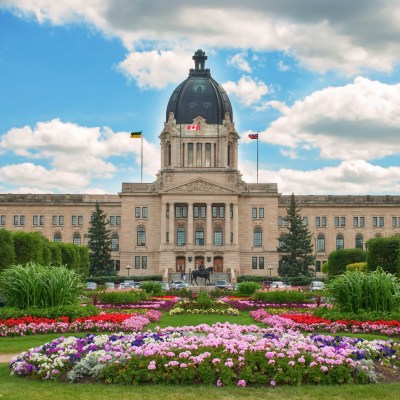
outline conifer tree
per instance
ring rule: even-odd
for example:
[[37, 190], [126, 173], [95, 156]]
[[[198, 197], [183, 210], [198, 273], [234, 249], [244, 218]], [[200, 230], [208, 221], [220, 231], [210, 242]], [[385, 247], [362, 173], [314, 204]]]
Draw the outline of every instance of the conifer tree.
[[279, 242], [278, 252], [282, 254], [278, 271], [281, 276], [298, 276], [299, 274], [308, 275], [309, 273], [309, 265], [313, 265], [315, 257], [313, 255], [312, 235], [307, 226], [303, 223], [303, 219], [300, 213], [302, 208], [298, 208], [294, 194], [292, 194], [290, 204], [287, 209], [287, 215], [283, 218], [287, 225], [288, 231], [284, 233], [278, 238]]
[[108, 222], [106, 213], [102, 210], [96, 201], [95, 210], [92, 212], [91, 217], [90, 225], [88, 229], [88, 234], [85, 235], [89, 240], [87, 245], [90, 251], [90, 276], [103, 276], [116, 275], [111, 257], [111, 245], [110, 230], [107, 229]]

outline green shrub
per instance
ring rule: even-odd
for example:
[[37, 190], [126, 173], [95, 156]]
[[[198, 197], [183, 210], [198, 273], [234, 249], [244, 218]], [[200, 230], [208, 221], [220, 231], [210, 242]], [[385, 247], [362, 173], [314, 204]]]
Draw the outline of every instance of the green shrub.
[[14, 246], [15, 256], [15, 260], [16, 264], [24, 264], [34, 262], [39, 264], [43, 264], [43, 236], [36, 232], [14, 232], [13, 235]]
[[13, 266], [3, 271], [0, 275], [0, 289], [6, 301], [6, 305], [21, 308], [35, 307], [42, 308], [74, 304], [78, 304], [79, 296], [82, 291], [83, 287], [80, 277], [74, 271], [70, 271], [64, 267], [43, 266], [35, 263], [28, 263], [24, 265]]
[[0, 308], [0, 319], [18, 318], [27, 316], [31, 316], [43, 318], [48, 318], [55, 319], [61, 317], [68, 317], [71, 322], [74, 318], [88, 317], [99, 314], [99, 310], [95, 306], [91, 305], [84, 306], [74, 305], [68, 305], [66, 306], [61, 306], [45, 308], [30, 307], [25, 309], [21, 309], [13, 307], [6, 307]]
[[137, 303], [144, 300], [148, 299], [150, 296], [145, 292], [141, 290], [131, 290], [129, 291], [116, 291], [99, 293], [98, 296], [99, 301], [104, 304], [113, 304], [117, 305], [124, 304]]
[[61, 266], [62, 264], [62, 260], [61, 249], [58, 242], [49, 242], [48, 246], [50, 251], [50, 265], [57, 266]]
[[320, 307], [314, 310], [313, 315], [332, 320], [332, 321], [343, 320], [368, 321], [372, 321], [387, 320], [385, 321], [395, 320], [400, 321], [400, 311], [386, 312], [369, 311], [349, 312], [342, 311], [337, 308]]
[[336, 306], [342, 311], [353, 312], [357, 313], [362, 310], [368, 311], [387, 312], [397, 311], [400, 306], [400, 285], [398, 279], [393, 275], [386, 273], [380, 269], [370, 273], [363, 273], [359, 271], [349, 272], [335, 278], [327, 286], [328, 290], [333, 299]]
[[366, 272], [367, 270], [367, 262], [358, 262], [360, 263], [355, 263], [349, 264], [346, 266], [346, 270], [349, 271], [355, 271]]
[[215, 302], [206, 292], [202, 291], [201, 290], [198, 294], [198, 296], [194, 302], [196, 307], [196, 308], [203, 309], [208, 309], [212, 307], [215, 303]]
[[330, 263], [326, 262], [322, 264], [321, 271], [322, 273], [327, 274], [329, 273], [329, 264]]
[[14, 247], [13, 236], [11, 232], [4, 229], [0, 229], [0, 273], [4, 269], [11, 265], [15, 264], [15, 254]]
[[277, 291], [262, 291], [254, 293], [255, 294], [251, 297], [255, 300], [260, 300], [268, 302], [281, 303], [302, 303], [306, 302], [307, 298], [303, 292], [295, 291], [275, 290]]
[[256, 292], [258, 290], [262, 288], [261, 284], [257, 282], [251, 281], [245, 281], [238, 284], [237, 292], [241, 295], [250, 296]]
[[400, 237], [395, 236], [391, 237], [378, 237], [368, 240], [368, 254], [367, 258], [368, 268], [369, 271], [374, 271], [381, 267], [383, 271], [393, 274], [397, 274], [400, 275]]
[[80, 256], [78, 248], [79, 246], [74, 245], [70, 243], [58, 243], [58, 245], [61, 251], [62, 262], [63, 266], [64, 264], [68, 269], [76, 271], [78, 273], [80, 273]]
[[140, 284], [140, 288], [149, 294], [158, 295], [162, 294], [162, 286], [160, 282], [152, 281], [144, 281]]
[[353, 263], [364, 262], [366, 261], [366, 254], [363, 250], [359, 249], [343, 249], [339, 250], [336, 250], [331, 253], [328, 258], [329, 268], [329, 276], [335, 276], [340, 275], [346, 271], [346, 266]]
[[135, 276], [122, 276], [117, 275], [113, 276], [98, 276], [94, 277], [92, 276], [86, 279], [89, 281], [97, 283], [99, 285], [104, 285], [106, 281], [107, 282], [112, 282], [116, 284], [122, 283], [123, 281], [128, 280], [132, 280], [136, 282], [149, 281], [157, 281], [162, 282], [163, 280], [161, 275], [157, 275]]
[[272, 280], [271, 278], [266, 276], [250, 275], [240, 275], [239, 277], [238, 275], [237, 282], [240, 283], [249, 281], [256, 282], [262, 282], [265, 280]]
[[80, 255], [80, 271], [81, 275], [86, 277], [89, 275], [90, 267], [89, 249], [85, 246], [78, 246], [77, 249]]

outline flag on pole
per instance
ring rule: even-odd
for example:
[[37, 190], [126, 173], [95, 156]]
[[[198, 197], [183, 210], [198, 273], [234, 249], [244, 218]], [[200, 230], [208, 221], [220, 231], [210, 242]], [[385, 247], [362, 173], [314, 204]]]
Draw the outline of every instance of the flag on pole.
[[187, 130], [190, 131], [194, 131], [192, 130], [196, 131], [200, 130], [200, 125], [198, 124], [194, 125], [187, 125]]
[[250, 134], [247, 136], [251, 139], [258, 139], [258, 133], [256, 134]]
[[130, 134], [130, 138], [140, 138], [142, 137], [142, 133], [141, 131], [139, 132], [131, 132]]

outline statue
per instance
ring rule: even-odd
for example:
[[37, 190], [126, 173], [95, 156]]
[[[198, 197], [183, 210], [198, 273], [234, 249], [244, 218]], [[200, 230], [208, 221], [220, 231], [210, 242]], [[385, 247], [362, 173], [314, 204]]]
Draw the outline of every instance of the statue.
[[[209, 284], [211, 283], [210, 280], [210, 275], [213, 271], [213, 267], [209, 267], [205, 269], [203, 264], [202, 263], [199, 267], [199, 269], [197, 270], [192, 271], [191, 275], [191, 279], [190, 283], [193, 284], [194, 281], [196, 285], [198, 285], [197, 281], [197, 277], [205, 278], [204, 279], [204, 284], [206, 285], [207, 280]], [[202, 265], [202, 269], [200, 269], [201, 267]]]

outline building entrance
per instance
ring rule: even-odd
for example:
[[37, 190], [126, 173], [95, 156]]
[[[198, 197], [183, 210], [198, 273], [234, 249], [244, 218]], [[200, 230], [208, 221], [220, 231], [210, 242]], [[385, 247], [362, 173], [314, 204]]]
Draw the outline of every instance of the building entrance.
[[185, 257], [181, 256], [176, 258], [176, 272], [185, 272], [185, 267], [186, 261]]
[[223, 257], [221, 257], [217, 256], [219, 257], [214, 257], [214, 272], [223, 272]]
[[195, 259], [195, 269], [199, 269], [199, 267], [202, 263], [205, 268], [205, 261], [203, 256], [196, 256]]

